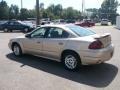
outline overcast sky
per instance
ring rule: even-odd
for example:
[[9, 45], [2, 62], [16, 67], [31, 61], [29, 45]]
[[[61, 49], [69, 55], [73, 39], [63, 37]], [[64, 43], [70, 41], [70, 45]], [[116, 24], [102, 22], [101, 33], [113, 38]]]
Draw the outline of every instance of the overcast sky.
[[[81, 6], [82, 0], [38, 0], [41, 2], [39, 3], [44, 3], [44, 6], [45, 8], [51, 4], [62, 4], [63, 8], [65, 8], [71, 6], [75, 9], [80, 10], [81, 10], [82, 7]], [[104, 0], [85, 0], [85, 8], [100, 8], [101, 4], [103, 1]], [[23, 0], [23, 6], [24, 8], [33, 9], [35, 6], [36, 0]], [[8, 3], [9, 7], [11, 4], [15, 4], [19, 6], [20, 8], [21, 6], [21, 0], [4, 0]], [[120, 8], [119, 6], [118, 11], [120, 14]], [[120, 3], [120, 0], [118, 0], [119, 1]]]

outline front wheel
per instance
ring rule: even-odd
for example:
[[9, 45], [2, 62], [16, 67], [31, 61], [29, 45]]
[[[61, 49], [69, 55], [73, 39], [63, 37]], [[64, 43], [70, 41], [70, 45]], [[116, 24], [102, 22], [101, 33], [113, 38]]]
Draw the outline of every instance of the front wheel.
[[13, 45], [13, 52], [15, 56], [21, 56], [22, 55], [22, 51], [20, 46], [18, 44], [14, 44], [16, 45]]
[[78, 55], [74, 53], [65, 53], [65, 55], [63, 57], [63, 63], [66, 69], [70, 70], [74, 70], [78, 69], [78, 68], [80, 65], [80, 59]]

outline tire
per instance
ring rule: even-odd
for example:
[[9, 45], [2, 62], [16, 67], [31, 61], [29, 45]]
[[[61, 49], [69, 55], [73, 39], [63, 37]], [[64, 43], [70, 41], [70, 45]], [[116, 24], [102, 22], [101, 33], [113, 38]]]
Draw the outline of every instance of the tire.
[[13, 32], [13, 30], [8, 30], [11, 32]]
[[8, 32], [9, 30], [6, 28], [4, 28], [4, 32]]
[[29, 28], [25, 28], [24, 31], [25, 33], [29, 32]]
[[68, 70], [73, 70], [71, 71], [76, 70], [79, 68], [79, 67], [81, 63], [79, 56], [75, 53], [73, 52], [69, 52], [68, 54], [68, 52], [64, 54], [62, 60], [64, 67]]
[[20, 45], [16, 44], [15, 43], [12, 47], [13, 52], [15, 56], [22, 56], [22, 51]]

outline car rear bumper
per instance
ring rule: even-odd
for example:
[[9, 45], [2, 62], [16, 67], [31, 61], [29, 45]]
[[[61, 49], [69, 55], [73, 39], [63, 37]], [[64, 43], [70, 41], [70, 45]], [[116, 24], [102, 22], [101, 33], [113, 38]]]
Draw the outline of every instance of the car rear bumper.
[[92, 50], [85, 52], [82, 53], [81, 57], [81, 61], [83, 65], [96, 64], [102, 63], [102, 62], [110, 60], [112, 58], [114, 51], [114, 47], [112, 43], [111, 45], [110, 45], [107, 47], [103, 49], [99, 50]]
[[108, 25], [108, 23], [101, 23], [101, 25]]

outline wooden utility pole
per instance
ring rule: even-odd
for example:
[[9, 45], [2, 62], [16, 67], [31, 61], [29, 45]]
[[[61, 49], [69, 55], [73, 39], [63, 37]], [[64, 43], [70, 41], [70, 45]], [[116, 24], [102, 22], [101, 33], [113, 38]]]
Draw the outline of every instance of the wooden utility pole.
[[82, 0], [82, 15], [84, 19], [85, 16], [85, 0]]
[[84, 12], [84, 0], [82, 0], [82, 16]]
[[21, 0], [21, 10], [23, 7], [23, 1]]
[[36, 11], [37, 15], [36, 20], [36, 25], [39, 25], [40, 23], [40, 17], [39, 4], [39, 0], [36, 0]]

